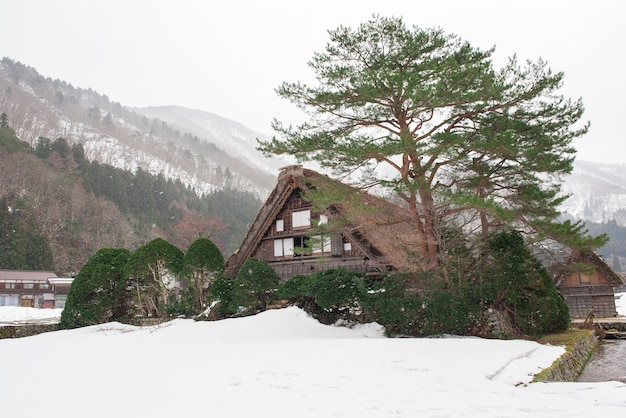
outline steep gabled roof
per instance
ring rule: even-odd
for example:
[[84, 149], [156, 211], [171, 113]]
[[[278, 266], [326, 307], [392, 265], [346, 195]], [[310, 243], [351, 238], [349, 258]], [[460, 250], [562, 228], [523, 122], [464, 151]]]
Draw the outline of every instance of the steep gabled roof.
[[252, 224], [241, 246], [229, 259], [226, 266], [225, 274], [230, 277], [234, 277], [245, 260], [251, 257], [264, 235], [294, 191], [300, 191], [303, 197], [311, 199], [312, 195], [322, 196], [325, 202], [320, 211], [326, 213], [335, 229], [356, 245], [363, 254], [379, 264], [388, 266], [388, 270], [405, 272], [414, 271], [421, 259], [418, 245], [408, 210], [386, 200], [361, 191], [312, 170], [306, 169], [299, 165], [284, 167], [278, 177], [278, 182]]
[[596, 267], [614, 286], [620, 286], [624, 284], [624, 281], [621, 275], [615, 272], [604, 260], [600, 255], [593, 251], [582, 252], [574, 251], [568, 258], [565, 264], [570, 265], [577, 263], [582, 263]]

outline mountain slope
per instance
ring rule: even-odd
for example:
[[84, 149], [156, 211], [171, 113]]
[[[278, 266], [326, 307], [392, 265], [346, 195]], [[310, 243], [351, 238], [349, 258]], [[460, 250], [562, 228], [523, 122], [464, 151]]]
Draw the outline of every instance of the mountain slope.
[[139, 114], [166, 122], [171, 126], [183, 132], [187, 132], [214, 144], [229, 154], [237, 157], [249, 165], [267, 173], [276, 173], [280, 167], [289, 164], [282, 159], [269, 159], [264, 157], [262, 153], [256, 150], [257, 143], [255, 138], [268, 139], [266, 135], [255, 132], [241, 124], [212, 113], [199, 110], [188, 109], [177, 106], [159, 106], [161, 107], [128, 108]]
[[254, 143], [258, 135], [238, 123], [203, 112], [186, 110], [181, 108], [166, 108], [170, 113], [160, 112], [164, 118], [178, 122], [177, 126], [170, 126], [166, 120], [139, 114], [90, 89], [75, 88], [67, 82], [43, 77], [34, 69], [4, 57], [0, 65], [0, 112], [6, 113], [10, 124], [19, 138], [35, 147], [40, 137], [55, 139], [62, 137], [70, 143], [82, 143], [87, 159], [133, 171], [139, 167], [152, 174], [162, 174], [167, 178], [177, 179], [201, 194], [230, 187], [251, 192], [263, 198], [275, 184], [276, 168], [283, 164], [279, 161], [270, 161], [246, 145]]
[[565, 201], [562, 207], [562, 212], [574, 219], [600, 223], [616, 220], [619, 225], [626, 225], [626, 164], [607, 164], [583, 161], [575, 161], [573, 173], [564, 180], [563, 191], [571, 196]]
[[63, 275], [76, 273], [92, 254], [101, 248], [123, 248], [134, 249], [155, 238], [163, 238], [184, 251], [199, 237], [209, 238], [228, 256], [237, 248], [247, 232], [247, 226], [255, 217], [262, 202], [249, 193], [233, 190], [216, 191], [200, 197], [180, 182], [165, 178], [161, 175], [152, 175], [139, 168], [134, 173], [85, 159], [81, 143], [70, 146], [65, 140], [39, 141], [36, 151], [17, 138], [10, 127], [0, 127], [0, 268], [36, 269], [43, 268]]
[[[0, 65], [0, 112], [7, 113], [10, 124], [19, 138], [36, 147], [39, 138], [64, 138], [70, 143], [82, 143], [87, 159], [132, 171], [140, 167], [147, 172], [175, 179], [201, 193], [228, 187], [251, 192], [262, 198], [274, 187], [278, 168], [293, 162], [277, 158], [268, 159], [256, 150], [256, 138], [267, 138], [241, 124], [212, 113], [175, 106], [127, 108], [90, 89], [76, 88], [66, 82], [43, 77], [34, 69], [4, 57]], [[600, 222], [616, 219], [619, 224], [626, 225], [626, 165], [605, 164], [575, 161], [573, 174], [564, 179], [564, 192], [573, 195], [563, 204], [562, 211], [573, 219]]]
[[[237, 190], [252, 193], [263, 201], [275, 184], [278, 168], [293, 162], [278, 158], [268, 159], [256, 150], [256, 138], [267, 139], [261, 134], [253, 131], [239, 123], [208, 112], [173, 106], [138, 108], [127, 108], [90, 89], [77, 88], [64, 81], [46, 78], [32, 68], [4, 57], [0, 64], [0, 111], [7, 114], [9, 123], [19, 137], [36, 149], [41, 137], [51, 139], [64, 138], [71, 144], [81, 144], [87, 160], [109, 165], [135, 173], [140, 169], [148, 173], [180, 182], [200, 195], [222, 190]], [[564, 179], [563, 192], [572, 195], [562, 206], [563, 214], [572, 219], [600, 225], [614, 222], [619, 226], [626, 226], [626, 165], [606, 164], [576, 161], [573, 173]], [[600, 226], [593, 231], [604, 232]]]

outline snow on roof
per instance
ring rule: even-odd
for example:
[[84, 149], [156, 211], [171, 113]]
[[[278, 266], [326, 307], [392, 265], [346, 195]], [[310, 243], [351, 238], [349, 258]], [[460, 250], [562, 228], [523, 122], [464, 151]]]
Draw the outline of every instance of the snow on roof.
[[10, 270], [6, 269], [4, 270], [0, 270], [0, 280], [18, 280], [41, 281], [46, 281], [50, 278], [55, 278], [58, 276], [53, 272], [48, 271], [32, 270]]
[[72, 284], [74, 278], [70, 278], [52, 277], [47, 280], [52, 284], [60, 285], [61, 284]]

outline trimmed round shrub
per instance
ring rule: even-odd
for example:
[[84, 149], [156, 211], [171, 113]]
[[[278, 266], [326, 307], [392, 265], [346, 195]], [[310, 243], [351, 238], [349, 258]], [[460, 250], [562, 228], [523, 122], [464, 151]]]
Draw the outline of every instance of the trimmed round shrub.
[[104, 248], [98, 251], [89, 259], [77, 275], [70, 288], [66, 303], [61, 315], [59, 327], [64, 329], [68, 329], [126, 319], [129, 314], [129, 294], [126, 289], [126, 277], [124, 273], [125, 266], [131, 254], [127, 249], [108, 249]]
[[274, 292], [280, 281], [280, 277], [276, 273], [269, 264], [264, 261], [254, 258], [248, 258], [242, 265], [236, 277], [232, 286], [230, 308], [235, 311], [241, 308], [254, 311], [263, 311], [274, 297]]
[[490, 258], [486, 277], [490, 279], [483, 284], [483, 296], [487, 305], [491, 304], [499, 310], [510, 312], [515, 326], [524, 334], [534, 336], [566, 330], [569, 325], [569, 312], [562, 295], [558, 292], [552, 279], [547, 271], [526, 247], [522, 235], [516, 231], [505, 231], [493, 235], [489, 241], [488, 246]]

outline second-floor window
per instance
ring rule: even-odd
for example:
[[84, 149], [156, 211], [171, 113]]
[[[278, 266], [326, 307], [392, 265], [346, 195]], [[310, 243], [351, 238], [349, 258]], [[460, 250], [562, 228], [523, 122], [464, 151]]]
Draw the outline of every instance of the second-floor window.
[[592, 283], [592, 275], [582, 272], [578, 272], [580, 285], [581, 284], [591, 285]]
[[313, 254], [322, 253], [326, 253], [331, 252], [331, 238], [327, 236], [319, 235], [315, 235], [317, 236], [313, 236]]
[[274, 240], [274, 257], [288, 257], [294, 255], [294, 238], [286, 238], [284, 239], [278, 239]]
[[292, 212], [292, 224], [293, 228], [302, 228], [309, 227], [311, 224], [310, 218], [311, 218], [310, 210], [306, 210], [302, 211]]

